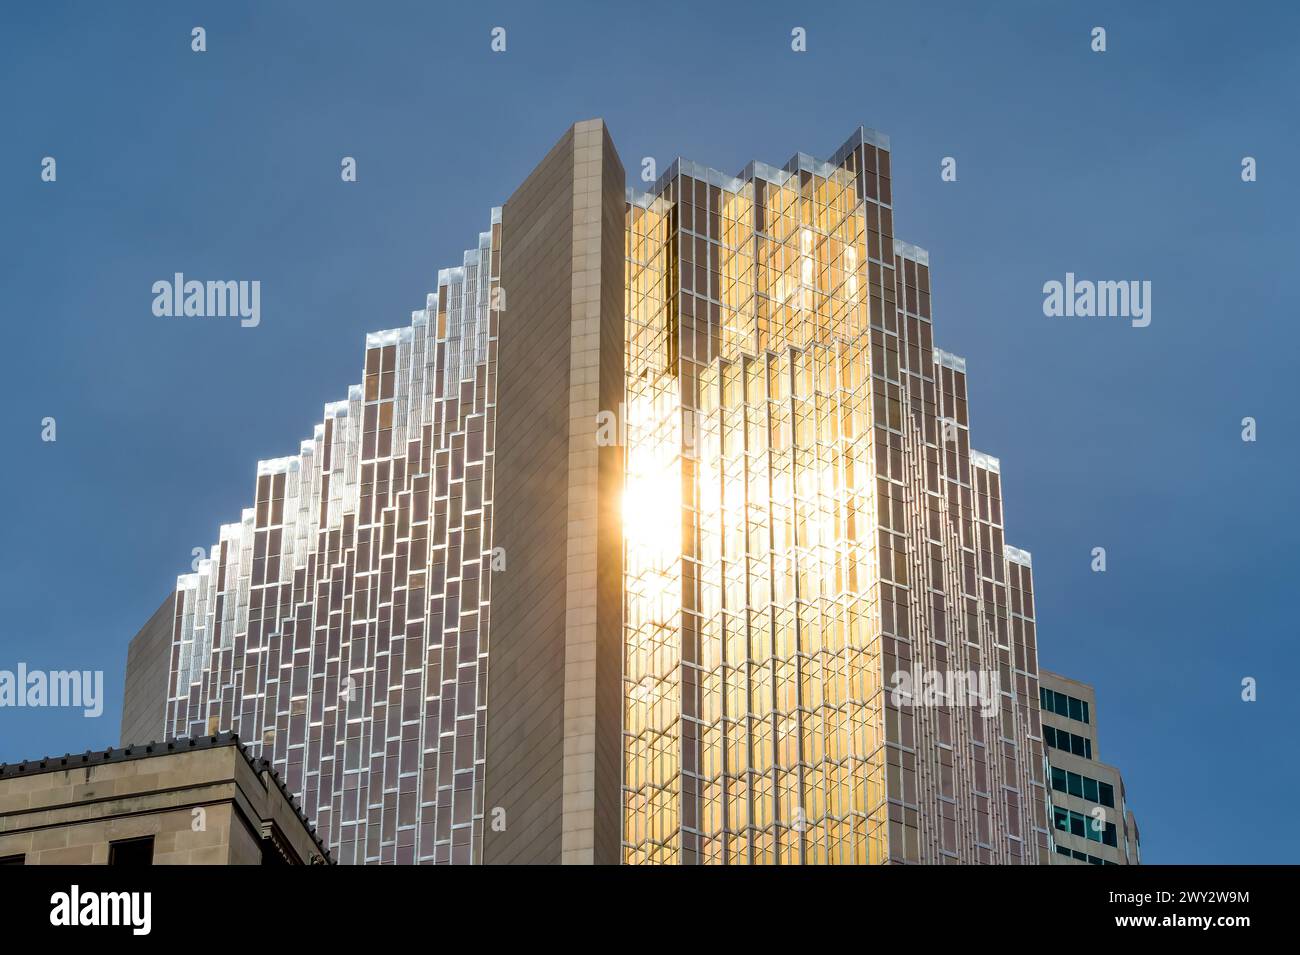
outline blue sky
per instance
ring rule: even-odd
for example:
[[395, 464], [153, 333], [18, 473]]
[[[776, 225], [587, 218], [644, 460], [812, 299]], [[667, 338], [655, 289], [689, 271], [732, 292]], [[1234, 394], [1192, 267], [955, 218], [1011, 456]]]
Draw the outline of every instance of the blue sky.
[[[1122, 767], [1150, 862], [1297, 862], [1296, 829], [1283, 825], [1300, 782], [1293, 737], [1296, 679], [1297, 406], [1295, 401], [1298, 109], [1300, 16], [1265, 5], [1077, 3], [779, 4], [382, 4], [13, 2], [0, 9], [0, 273], [5, 306], [2, 498], [10, 504], [0, 545], [0, 667], [104, 669], [109, 700], [99, 720], [68, 710], [0, 710], [0, 762], [116, 743], [126, 645], [192, 559], [252, 498], [255, 460], [294, 453], [330, 401], [359, 379], [364, 332], [401, 325], [551, 144], [573, 120], [604, 116], [629, 172], [654, 155], [661, 171], [678, 154], [734, 173], [753, 158], [780, 165], [797, 150], [827, 156], [861, 123], [892, 137], [897, 236], [931, 251], [937, 345], [969, 360], [974, 446], [1002, 459], [1008, 541], [1034, 553], [1042, 665], [1097, 685], [1101, 758]], [[261, 325], [154, 317], [151, 284], [178, 271], [193, 277], [261, 280]], [[1152, 281], [1152, 324], [1044, 317], [1042, 284], [1066, 275]], [[341, 157], [357, 158], [359, 182], [340, 182]], [[507, 28], [507, 52], [489, 51], [491, 27]], [[208, 52], [190, 51], [191, 27], [206, 27]], [[43, 156], [57, 158], [57, 183], [39, 181]], [[1241, 182], [1241, 157], [1257, 158], [1258, 182]], [[790, 51], [792, 27], [808, 30], [808, 53]], [[1108, 572], [1090, 572], [1094, 546], [1107, 548]], [[942, 157], [957, 158], [958, 181], [940, 181]], [[1257, 418], [1258, 442], [1242, 442], [1240, 420]], [[1258, 702], [1240, 701], [1245, 676], [1258, 679]], [[1107, 52], [1091, 52], [1089, 32], [1107, 28]], [[57, 442], [40, 441], [44, 417], [57, 418]]]

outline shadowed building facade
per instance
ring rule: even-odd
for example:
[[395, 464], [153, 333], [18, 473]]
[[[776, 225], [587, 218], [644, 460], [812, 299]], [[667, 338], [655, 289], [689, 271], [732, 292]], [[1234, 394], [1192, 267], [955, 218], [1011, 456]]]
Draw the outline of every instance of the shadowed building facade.
[[680, 159], [646, 192], [632, 191], [604, 123], [589, 120], [570, 129], [493, 218], [460, 267], [439, 272], [437, 289], [407, 327], [367, 335], [362, 383], [333, 405], [296, 456], [259, 463], [253, 506], [222, 530], [209, 560], [179, 579], [171, 619], [164, 735], [236, 731], [279, 769], [342, 863], [594, 862], [601, 863], [1046, 863], [1051, 855], [1030, 556], [1004, 542], [1000, 462], [971, 448], [965, 361], [934, 346], [928, 253], [895, 239], [889, 141], [861, 129], [825, 162], [801, 153], [779, 168], [755, 162], [735, 177]]
[[175, 623], [175, 592], [167, 596], [145, 625], [131, 641], [128, 650], [120, 734], [120, 741], [123, 746], [148, 743], [163, 738], [168, 690], [170, 653]]

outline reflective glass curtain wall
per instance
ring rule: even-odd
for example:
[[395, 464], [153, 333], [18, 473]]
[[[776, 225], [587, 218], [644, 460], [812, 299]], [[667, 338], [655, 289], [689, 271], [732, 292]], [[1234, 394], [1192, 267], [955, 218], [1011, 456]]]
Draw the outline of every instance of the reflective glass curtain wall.
[[[826, 163], [800, 153], [781, 169], [754, 162], [737, 178], [680, 159], [647, 194], [628, 192], [627, 433], [624, 858], [632, 863], [1042, 862], [1047, 846], [1030, 557], [1003, 544], [999, 463], [970, 449], [964, 362], [933, 348], [928, 255], [893, 238], [889, 148], [885, 137], [862, 129]], [[897, 672], [996, 672], [1000, 691], [991, 711], [962, 705], [911, 705], [889, 693]]]
[[473, 862], [481, 851], [489, 603], [492, 566], [492, 481], [497, 323], [494, 294], [499, 282], [500, 211], [493, 210], [492, 226], [458, 268], [440, 271], [437, 289], [407, 327], [367, 335], [363, 384], [350, 388], [347, 399], [325, 406], [325, 418], [295, 456], [258, 463], [255, 506], [224, 527], [210, 556], [179, 579], [166, 729], [175, 736], [234, 731], [278, 770], [341, 863]]

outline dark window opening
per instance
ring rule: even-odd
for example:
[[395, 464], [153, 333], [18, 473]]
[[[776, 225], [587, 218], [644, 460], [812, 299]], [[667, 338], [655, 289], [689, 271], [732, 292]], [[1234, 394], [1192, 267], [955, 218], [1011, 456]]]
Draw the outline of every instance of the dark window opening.
[[124, 840], [110, 843], [108, 864], [130, 866], [153, 865], [154, 836]]

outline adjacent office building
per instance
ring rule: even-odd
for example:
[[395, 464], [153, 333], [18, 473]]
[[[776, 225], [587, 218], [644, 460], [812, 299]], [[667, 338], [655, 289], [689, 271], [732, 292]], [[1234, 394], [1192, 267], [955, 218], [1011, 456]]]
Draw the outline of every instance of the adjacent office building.
[[1110, 865], [1140, 864], [1140, 835], [1119, 770], [1100, 760], [1094, 687], [1045, 670], [1040, 672], [1040, 699], [1042, 723], [1051, 790], [1054, 851], [1052, 863]]
[[[965, 360], [935, 347], [928, 253], [895, 238], [890, 143], [861, 129], [825, 161], [800, 153], [779, 168], [755, 161], [735, 176], [679, 159], [645, 192], [626, 189], [624, 168], [602, 121], [571, 127], [403, 327], [366, 336], [362, 375], [292, 456], [259, 463], [251, 506], [222, 529], [208, 559], [176, 583], [159, 737], [235, 731], [277, 767], [342, 863], [1049, 863], [1053, 849], [1044, 756], [1031, 557], [1005, 542], [1000, 461], [972, 448]], [[149, 721], [151, 682], [128, 675], [128, 709]]]

